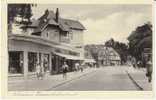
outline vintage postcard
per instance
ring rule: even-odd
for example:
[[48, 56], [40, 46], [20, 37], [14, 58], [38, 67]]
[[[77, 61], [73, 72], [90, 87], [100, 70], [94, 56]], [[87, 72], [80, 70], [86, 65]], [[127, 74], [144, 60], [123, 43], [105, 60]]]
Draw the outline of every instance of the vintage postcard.
[[30, 1], [4, 0], [2, 2], [2, 32], [1, 36], [3, 37], [2, 41], [1, 52], [3, 58], [2, 73], [2, 92], [4, 96], [9, 97], [36, 97], [40, 96], [45, 97], [89, 97], [99, 97], [118, 98], [122, 97], [126, 98], [137, 97], [143, 97], [151, 99], [153, 96], [153, 83], [154, 85], [153, 77], [154, 73], [153, 38], [154, 24], [153, 5], [154, 5], [152, 0], [127, 0], [125, 1], [121, 0], [109, 0], [97, 1], [77, 0], [73, 1], [67, 0], [51, 0]]

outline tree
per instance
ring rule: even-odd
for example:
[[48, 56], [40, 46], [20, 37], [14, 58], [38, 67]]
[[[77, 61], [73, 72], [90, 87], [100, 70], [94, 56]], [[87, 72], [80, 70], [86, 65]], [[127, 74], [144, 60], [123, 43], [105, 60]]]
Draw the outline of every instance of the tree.
[[27, 19], [28, 21], [28, 23], [30, 23], [30, 19], [32, 15], [32, 12], [31, 7], [33, 6], [37, 6], [33, 4], [8, 4], [8, 23], [13, 22], [15, 16], [16, 17], [18, 15], [22, 18], [22, 22], [23, 22], [23, 18]]
[[142, 60], [142, 53], [145, 47], [146, 48], [152, 48], [152, 26], [150, 22], [146, 23], [144, 25], [136, 27], [137, 28], [133, 31], [132, 32], [130, 36], [128, 37], [129, 43], [129, 53], [133, 56], [138, 60]]
[[114, 40], [112, 37], [111, 39], [105, 42], [105, 46], [110, 47], [114, 47], [114, 43], [115, 45]]
[[120, 56], [121, 60], [121, 62], [122, 64], [126, 62], [127, 61], [128, 51], [128, 47], [125, 43], [117, 42], [119, 41], [114, 41], [114, 40], [112, 37], [111, 39], [105, 42], [105, 46], [110, 47], [111, 47], [116, 51], [117, 51]]
[[32, 13], [31, 6], [32, 5], [28, 4], [25, 6], [24, 17], [24, 18], [28, 19], [29, 24], [30, 22], [30, 18], [32, 17]]

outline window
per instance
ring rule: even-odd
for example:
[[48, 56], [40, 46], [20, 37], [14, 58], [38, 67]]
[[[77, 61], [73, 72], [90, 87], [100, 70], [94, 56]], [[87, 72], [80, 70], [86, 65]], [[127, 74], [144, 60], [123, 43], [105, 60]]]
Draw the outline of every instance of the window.
[[31, 72], [35, 72], [37, 60], [37, 53], [31, 52], [29, 52], [28, 55], [28, 71]]
[[21, 51], [12, 51], [14, 52], [9, 52], [9, 68], [8, 69], [9, 73], [23, 73], [23, 52]]
[[44, 70], [45, 72], [49, 70], [49, 54], [44, 54], [43, 63]]
[[47, 32], [46, 36], [49, 37], [49, 32]]

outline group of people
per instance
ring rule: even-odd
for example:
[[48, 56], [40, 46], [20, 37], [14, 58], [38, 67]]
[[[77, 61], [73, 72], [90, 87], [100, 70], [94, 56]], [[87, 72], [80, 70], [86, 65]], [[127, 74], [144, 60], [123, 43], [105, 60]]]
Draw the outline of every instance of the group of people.
[[[67, 72], [69, 71], [69, 67], [65, 61], [62, 66], [63, 78], [66, 79], [67, 77]], [[81, 67], [79, 63], [75, 63], [75, 67], [74, 68], [76, 72], [80, 70], [82, 73], [83, 71], [83, 65], [82, 63]]]
[[[38, 63], [36, 65], [36, 73], [37, 79], [43, 79], [45, 75], [45, 68]], [[66, 62], [64, 62], [61, 68], [62, 68], [63, 78], [66, 79], [67, 77], [67, 72], [69, 71], [69, 67]], [[79, 71], [83, 72], [83, 69], [84, 65], [82, 62], [81, 66], [79, 63], [75, 63], [75, 67], [74, 67], [76, 72]]]
[[75, 71], [79, 71], [79, 69], [82, 73], [83, 72], [84, 64], [83, 62], [81, 65], [79, 63], [75, 63]]

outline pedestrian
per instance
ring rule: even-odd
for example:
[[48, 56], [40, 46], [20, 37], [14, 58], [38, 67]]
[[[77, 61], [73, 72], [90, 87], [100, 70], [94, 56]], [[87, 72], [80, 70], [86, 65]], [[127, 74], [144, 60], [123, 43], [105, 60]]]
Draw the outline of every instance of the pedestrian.
[[85, 65], [83, 62], [80, 67], [81, 72], [83, 72], [83, 69]]
[[80, 66], [80, 69], [82, 73], [83, 71], [83, 66]]
[[78, 71], [79, 69], [79, 63], [75, 63], [75, 71]]
[[149, 57], [147, 58], [146, 67], [146, 76], [148, 77], [148, 81], [151, 82], [152, 78], [152, 69], [153, 71], [152, 66], [152, 61], [151, 57]]
[[68, 66], [66, 62], [65, 61], [62, 67], [63, 71], [63, 78], [65, 78], [66, 80], [67, 76]]
[[36, 65], [36, 73], [37, 79], [40, 79], [40, 64], [38, 62]]
[[141, 67], [141, 63], [140, 59], [137, 63], [137, 67], [140, 68]]
[[131, 63], [132, 62], [133, 69], [134, 68], [136, 68], [136, 60], [133, 56]]
[[44, 71], [44, 67], [42, 65], [40, 68], [40, 76], [42, 80], [43, 80], [45, 72]]

